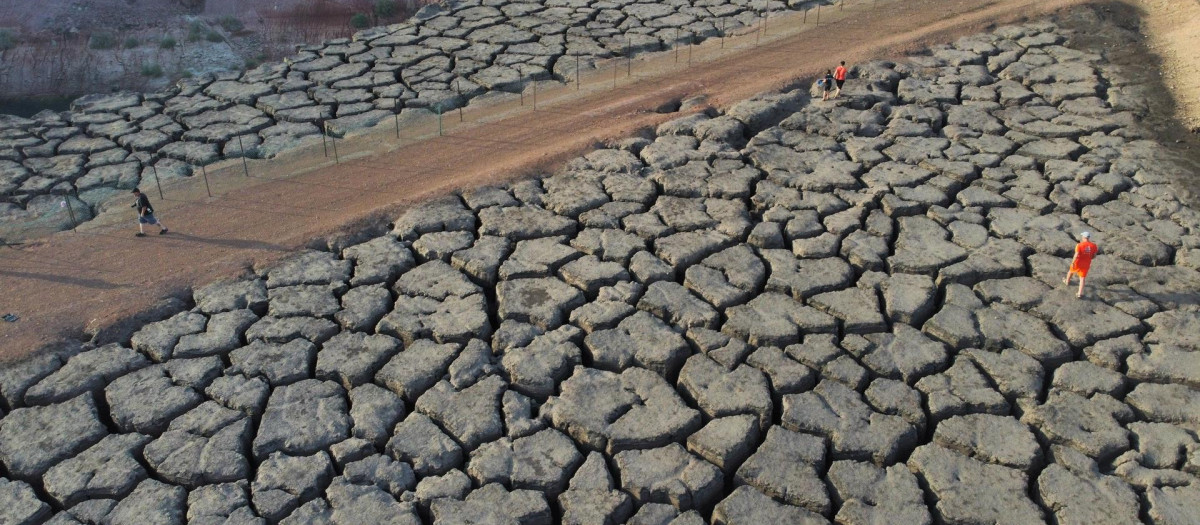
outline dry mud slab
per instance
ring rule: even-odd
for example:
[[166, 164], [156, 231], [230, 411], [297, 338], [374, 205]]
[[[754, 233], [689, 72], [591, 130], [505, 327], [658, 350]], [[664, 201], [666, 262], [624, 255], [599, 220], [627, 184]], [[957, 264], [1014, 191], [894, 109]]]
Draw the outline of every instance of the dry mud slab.
[[[1141, 119], [1149, 102], [1132, 75], [1076, 41], [1103, 28], [1089, 9], [1060, 20], [1002, 27], [900, 62], [856, 65], [842, 99], [820, 103], [801, 90], [755, 97], [720, 113], [691, 115], [573, 161], [553, 176], [467, 192], [424, 204], [395, 219], [391, 233], [336, 252], [306, 251], [256, 276], [197, 289], [186, 311], [142, 327], [125, 343], [38, 356], [0, 371], [0, 523], [253, 523], [740, 524], [793, 523], [1196, 523], [1200, 516], [1200, 312], [1199, 212], [1178, 197], [1173, 183], [1186, 165], [1158, 144]], [[1101, 247], [1084, 300], [1061, 284], [1077, 232], [1090, 230]]]
[[810, 8], [833, 0], [687, 0], [670, 3], [622, 0], [555, 0], [540, 2], [453, 0], [424, 7], [405, 23], [365, 30], [347, 38], [301, 48], [295, 56], [243, 72], [231, 72], [185, 79], [159, 92], [100, 94], [80, 97], [67, 112], [42, 112], [29, 119], [0, 114], [0, 238], [11, 241], [70, 228], [73, 220], [86, 221], [114, 206], [113, 201], [141, 183], [190, 176], [202, 166], [225, 159], [266, 158], [317, 140], [322, 132], [337, 136], [400, 116], [420, 116], [465, 106], [471, 99], [491, 93], [516, 92], [536, 80], [568, 80], [595, 67], [597, 61], [661, 50], [689, 41], [700, 41], [756, 24], [767, 14]]

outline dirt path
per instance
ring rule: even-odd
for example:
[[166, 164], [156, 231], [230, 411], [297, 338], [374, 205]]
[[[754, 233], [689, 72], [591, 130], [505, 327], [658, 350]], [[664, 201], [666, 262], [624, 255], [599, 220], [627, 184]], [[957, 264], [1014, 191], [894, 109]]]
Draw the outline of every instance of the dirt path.
[[1148, 37], [1150, 49], [1162, 60], [1162, 79], [1178, 106], [1179, 119], [1190, 129], [1200, 132], [1200, 0], [1138, 0], [1134, 3], [1142, 9], [1142, 34]]
[[22, 318], [16, 323], [0, 323], [0, 359], [14, 359], [64, 337], [85, 337], [150, 306], [163, 297], [270, 262], [312, 240], [352, 230], [375, 217], [391, 217], [408, 203], [457, 188], [495, 183], [546, 170], [604, 140], [625, 136], [677, 116], [649, 111], [669, 101], [704, 95], [717, 107], [820, 73], [839, 58], [851, 63], [880, 58], [897, 58], [922, 47], [984, 30], [988, 26], [1035, 17], [1085, 0], [916, 0], [894, 1], [853, 0], [843, 9], [824, 7], [820, 28], [813, 28], [813, 13], [803, 25], [801, 13], [772, 19], [760, 43], [754, 33], [695, 47], [691, 69], [671, 52], [632, 62], [633, 78], [619, 69], [614, 90], [611, 68], [584, 78], [580, 91], [571, 86], [541, 92], [537, 112], [513, 99], [466, 110], [464, 123], [447, 114], [447, 136], [436, 137], [436, 121], [404, 127], [399, 142], [387, 126], [361, 137], [339, 143], [340, 165], [324, 157], [321, 145], [285, 159], [251, 164], [252, 178], [241, 176], [241, 163], [208, 173], [214, 197], [209, 199], [201, 176], [167, 186], [167, 200], [156, 206], [173, 234], [134, 239], [131, 217], [97, 219], [78, 233], [63, 232], [19, 249], [0, 247], [0, 313], [14, 313]]

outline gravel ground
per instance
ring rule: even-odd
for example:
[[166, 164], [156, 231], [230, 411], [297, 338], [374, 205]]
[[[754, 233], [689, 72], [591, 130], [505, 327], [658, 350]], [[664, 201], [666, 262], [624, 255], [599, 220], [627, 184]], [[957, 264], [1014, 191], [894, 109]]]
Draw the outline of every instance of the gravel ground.
[[[805, 90], [760, 95], [725, 110], [693, 114], [573, 160], [552, 176], [467, 191], [415, 207], [393, 221], [389, 233], [338, 251], [304, 251], [250, 278], [203, 286], [172, 316], [140, 327], [127, 342], [41, 355], [0, 371], [0, 518], [9, 523], [616, 523], [675, 525], [789, 523], [1196, 523], [1200, 485], [1199, 212], [1178, 196], [1174, 183], [1184, 163], [1142, 124], [1150, 106], [1145, 87], [1094, 49], [1073, 47], [1078, 31], [1099, 26], [1095, 10], [1081, 9], [1058, 21], [1036, 21], [964, 38], [903, 62], [855, 64], [843, 97], [824, 103]], [[1101, 247], [1083, 299], [1061, 284], [1078, 233], [1087, 230]]]

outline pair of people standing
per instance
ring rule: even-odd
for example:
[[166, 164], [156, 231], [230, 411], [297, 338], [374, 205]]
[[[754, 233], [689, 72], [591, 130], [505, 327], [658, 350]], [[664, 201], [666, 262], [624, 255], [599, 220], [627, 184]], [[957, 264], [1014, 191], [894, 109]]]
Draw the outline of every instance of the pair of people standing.
[[833, 70], [828, 70], [822, 82], [823, 90], [823, 101], [830, 99], [831, 92], [833, 92], [832, 97], [837, 99], [845, 82], [847, 71], [844, 60]]

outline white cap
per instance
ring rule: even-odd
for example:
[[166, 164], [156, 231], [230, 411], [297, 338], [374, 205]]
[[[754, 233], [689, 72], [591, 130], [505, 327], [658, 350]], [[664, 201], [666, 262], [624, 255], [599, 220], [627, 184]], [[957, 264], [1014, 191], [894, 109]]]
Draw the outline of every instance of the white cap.
[[1081, 237], [1086, 239], [1091, 237], [1089, 236], [1091, 236], [1090, 232], [1085, 231], [1080, 234]]

